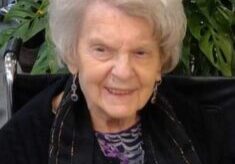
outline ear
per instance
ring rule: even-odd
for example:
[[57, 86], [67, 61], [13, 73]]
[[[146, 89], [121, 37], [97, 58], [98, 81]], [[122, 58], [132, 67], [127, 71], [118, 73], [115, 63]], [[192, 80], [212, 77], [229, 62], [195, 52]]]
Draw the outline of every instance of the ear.
[[160, 71], [159, 71], [156, 76], [156, 80], [155, 78], [156, 82], [158, 82], [162, 80], [162, 75]]
[[162, 49], [161, 47], [159, 51], [160, 56], [159, 59], [159, 64], [156, 75], [158, 75], [156, 77], [156, 81], [162, 80], [161, 79], [163, 73], [164, 75], [164, 69], [166, 61], [166, 55], [165, 55], [163, 50]]
[[159, 60], [156, 71], [155, 78], [156, 82], [161, 81], [162, 77], [162, 73], [163, 65], [164, 65], [162, 57], [160, 57]]
[[78, 70], [78, 66], [74, 63], [68, 62], [67, 65], [69, 72], [74, 75], [75, 73], [76, 75], [79, 71]]

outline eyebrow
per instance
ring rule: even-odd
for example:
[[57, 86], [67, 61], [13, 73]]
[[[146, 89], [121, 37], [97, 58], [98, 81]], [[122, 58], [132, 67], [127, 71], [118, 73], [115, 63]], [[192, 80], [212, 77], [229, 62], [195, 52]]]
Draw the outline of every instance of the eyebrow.
[[[109, 40], [100, 38], [99, 36], [93, 36], [89, 38], [88, 41], [89, 45], [101, 45], [108, 46], [108, 48], [115, 49], [117, 49], [113, 46], [111, 45], [113, 45], [111, 40], [110, 42], [110, 38]], [[131, 48], [134, 49], [148, 49], [150, 50], [156, 48], [153, 46], [157, 45], [157, 43], [155, 44], [151, 43], [153, 42], [145, 41], [141, 41], [136, 43], [134, 47]]]
[[107, 42], [104, 41], [104, 39], [100, 39], [99, 37], [92, 37], [88, 39], [88, 43], [92, 45], [93, 44], [102, 44], [107, 45]]

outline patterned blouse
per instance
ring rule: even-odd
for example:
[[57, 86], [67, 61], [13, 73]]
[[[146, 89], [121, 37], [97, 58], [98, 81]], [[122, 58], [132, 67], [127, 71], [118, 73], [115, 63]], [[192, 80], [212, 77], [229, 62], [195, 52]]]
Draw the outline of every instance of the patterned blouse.
[[143, 164], [144, 162], [144, 154], [142, 136], [141, 128], [141, 124], [139, 121], [138, 123], [127, 129], [123, 131], [116, 133], [107, 133], [95, 132], [98, 142], [103, 153], [105, 157], [116, 158], [120, 160], [120, 164]]

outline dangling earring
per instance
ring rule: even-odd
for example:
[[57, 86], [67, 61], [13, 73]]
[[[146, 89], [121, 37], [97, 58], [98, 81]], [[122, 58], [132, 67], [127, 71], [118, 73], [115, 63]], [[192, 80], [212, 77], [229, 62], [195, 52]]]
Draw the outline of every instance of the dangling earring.
[[151, 99], [151, 103], [154, 104], [156, 103], [156, 100], [158, 87], [161, 83], [161, 79], [159, 82], [158, 80], [155, 84], [154, 91], [153, 89], [153, 94]]
[[78, 96], [76, 92], [77, 90], [77, 86], [76, 82], [77, 78], [77, 74], [76, 73], [73, 77], [73, 81], [71, 87], [72, 94], [71, 95], [71, 100], [75, 102], [78, 101]]

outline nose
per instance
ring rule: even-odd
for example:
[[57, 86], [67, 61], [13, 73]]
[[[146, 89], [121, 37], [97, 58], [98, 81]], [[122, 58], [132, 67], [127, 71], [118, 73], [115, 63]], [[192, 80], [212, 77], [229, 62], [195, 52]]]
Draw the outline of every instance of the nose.
[[127, 54], [120, 54], [122, 55], [117, 55], [117, 57], [115, 59], [114, 64], [112, 70], [112, 75], [113, 75], [117, 78], [121, 80], [129, 80], [134, 74], [133, 66], [131, 62], [130, 56]]

